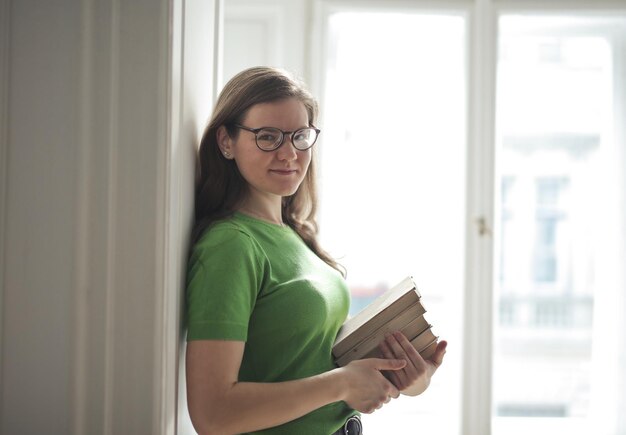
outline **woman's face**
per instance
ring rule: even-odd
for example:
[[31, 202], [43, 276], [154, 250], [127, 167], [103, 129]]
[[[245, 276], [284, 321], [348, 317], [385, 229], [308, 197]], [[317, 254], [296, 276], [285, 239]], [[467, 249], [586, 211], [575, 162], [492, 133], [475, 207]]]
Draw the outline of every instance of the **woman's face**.
[[[225, 142], [229, 146], [228, 151], [233, 157], [243, 177], [249, 183], [251, 195], [273, 199], [294, 194], [304, 179], [311, 160], [311, 149], [303, 151], [297, 150], [293, 145], [289, 135], [285, 135], [284, 143], [277, 149], [269, 152], [260, 150], [256, 145], [255, 134], [239, 128], [239, 133], [236, 140], [229, 138]], [[295, 98], [290, 98], [273, 102], [257, 104], [251, 107], [241, 124], [246, 127], [254, 129], [264, 127], [274, 127], [287, 132], [292, 132], [301, 128], [309, 126], [308, 114], [302, 102]]]

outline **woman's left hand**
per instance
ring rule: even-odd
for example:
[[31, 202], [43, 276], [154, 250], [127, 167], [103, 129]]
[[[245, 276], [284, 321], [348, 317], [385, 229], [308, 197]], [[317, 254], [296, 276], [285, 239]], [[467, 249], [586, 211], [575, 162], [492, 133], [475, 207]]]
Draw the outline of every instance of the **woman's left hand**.
[[403, 333], [397, 331], [392, 334], [390, 334], [379, 344], [379, 348], [386, 359], [405, 359], [407, 363], [404, 368], [396, 371], [389, 371], [385, 372], [389, 380], [400, 390], [402, 394], [413, 396], [419, 395], [426, 390], [430, 383], [431, 378], [443, 361], [443, 358], [446, 351], [447, 342], [442, 340], [438, 344], [434, 353], [429, 359], [424, 360]]

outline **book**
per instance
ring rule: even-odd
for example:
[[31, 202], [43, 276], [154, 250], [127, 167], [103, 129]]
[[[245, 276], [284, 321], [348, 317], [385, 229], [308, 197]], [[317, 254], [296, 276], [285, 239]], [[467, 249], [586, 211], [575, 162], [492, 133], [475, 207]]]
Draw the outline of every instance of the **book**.
[[333, 353], [336, 357], [349, 351], [354, 345], [368, 337], [371, 333], [380, 328], [390, 319], [394, 318], [410, 305], [418, 301], [421, 297], [411, 277], [407, 277], [400, 283], [381, 295], [355, 316], [349, 319], [344, 323], [339, 331], [333, 347]]
[[[435, 336], [432, 331], [432, 325], [429, 325], [428, 328], [421, 333], [416, 337], [410, 340], [413, 346], [420, 354], [424, 359], [428, 359], [434, 352], [436, 348], [438, 337]], [[385, 358], [377, 347], [366, 354], [363, 358]]]
[[345, 322], [338, 334], [332, 350], [337, 365], [344, 366], [353, 360], [365, 358], [378, 358], [383, 357], [378, 347], [379, 343], [385, 339], [385, 334], [399, 330], [408, 338], [415, 349], [425, 358], [429, 358], [435, 351], [438, 338], [432, 333], [432, 327], [424, 317], [426, 310], [421, 301], [421, 295], [412, 277], [408, 277], [380, 296], [355, 316]]
[[351, 360], [364, 358], [368, 354], [377, 347], [380, 342], [385, 339], [385, 334], [400, 330], [406, 337], [416, 337], [430, 325], [425, 320], [423, 316], [425, 310], [420, 301], [416, 301], [415, 303], [407, 308], [397, 316], [392, 318], [378, 329], [373, 331], [363, 340], [357, 343], [349, 350], [342, 355], [338, 360], [339, 365], [346, 365], [342, 362], [347, 359]]

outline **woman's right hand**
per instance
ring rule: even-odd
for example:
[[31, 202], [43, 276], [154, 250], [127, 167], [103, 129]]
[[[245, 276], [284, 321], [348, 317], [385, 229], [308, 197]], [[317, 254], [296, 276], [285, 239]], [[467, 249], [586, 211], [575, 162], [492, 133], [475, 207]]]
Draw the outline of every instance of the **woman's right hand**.
[[353, 361], [344, 367], [337, 369], [342, 372], [344, 381], [345, 391], [343, 400], [352, 408], [360, 412], [369, 414], [380, 408], [392, 398], [397, 398], [400, 394], [398, 390], [388, 379], [384, 377], [381, 371], [398, 370], [402, 369], [406, 364], [406, 360], [391, 359], [367, 358], [369, 359], [357, 360]]

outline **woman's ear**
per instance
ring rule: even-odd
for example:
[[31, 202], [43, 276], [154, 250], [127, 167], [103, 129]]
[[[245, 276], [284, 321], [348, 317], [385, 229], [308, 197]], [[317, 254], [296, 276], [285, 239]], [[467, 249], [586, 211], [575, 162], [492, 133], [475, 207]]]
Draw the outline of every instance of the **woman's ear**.
[[217, 142], [219, 148], [225, 158], [229, 159], [233, 159], [232, 141], [225, 126], [221, 125], [223, 126], [218, 127], [216, 134]]

